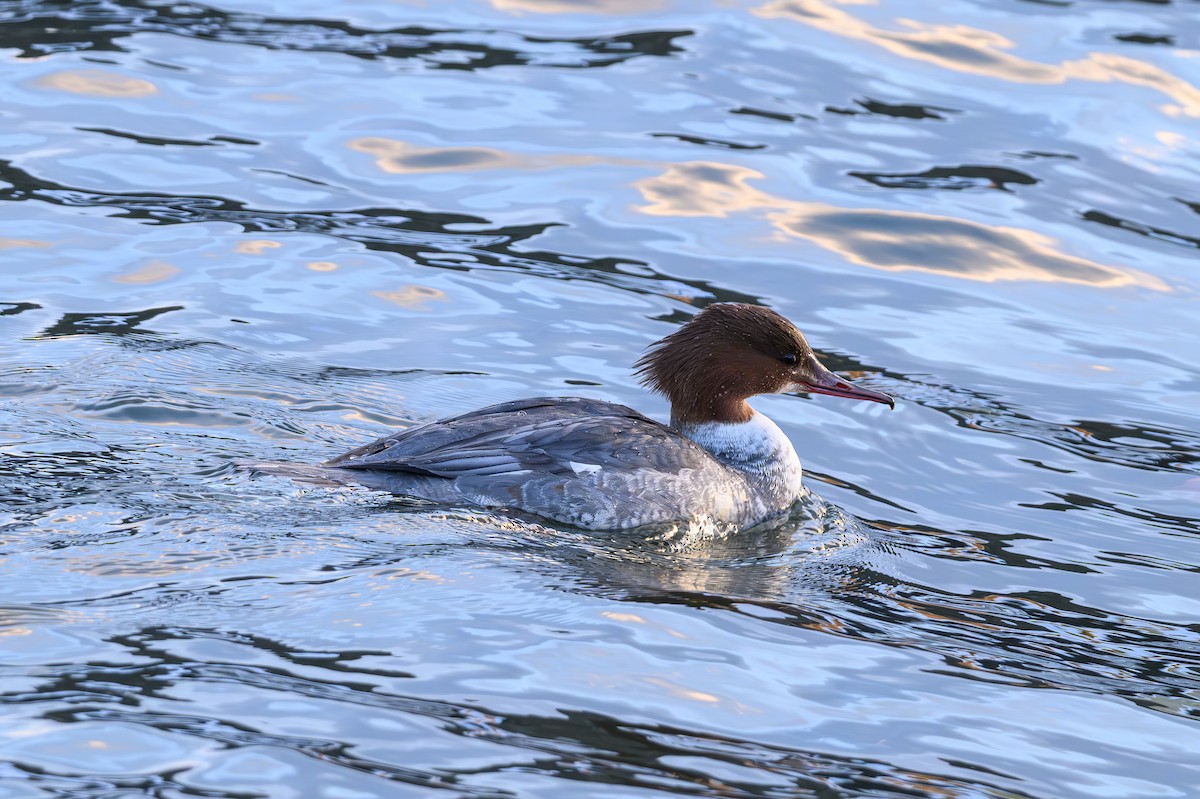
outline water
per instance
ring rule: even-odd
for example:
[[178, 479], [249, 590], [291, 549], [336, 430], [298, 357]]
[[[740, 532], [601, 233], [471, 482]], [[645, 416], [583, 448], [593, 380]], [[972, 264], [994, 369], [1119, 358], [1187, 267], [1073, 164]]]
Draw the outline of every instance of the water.
[[[0, 553], [0, 798], [16, 797], [938, 797], [1200, 797], [1200, 325], [1196, 320], [1200, 234], [1200, 6], [1193, 2], [914, 2], [591, 0], [183, 4], [0, 1], [4, 76], [0, 114]], [[636, 354], [708, 302], [765, 302], [799, 323], [830, 367], [898, 397], [897, 411], [827, 398], [770, 397], [757, 402], [798, 444], [811, 492], [781, 528], [730, 538], [583, 533], [461, 508], [435, 508], [356, 489], [305, 485], [236, 470], [239, 458], [317, 462], [392, 428], [518, 396], [581, 393], [666, 413], [628, 374]]]

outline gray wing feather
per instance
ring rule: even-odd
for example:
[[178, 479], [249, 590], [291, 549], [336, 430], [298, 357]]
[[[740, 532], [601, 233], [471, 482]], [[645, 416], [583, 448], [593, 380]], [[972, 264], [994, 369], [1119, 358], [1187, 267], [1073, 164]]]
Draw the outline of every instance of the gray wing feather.
[[500, 404], [395, 433], [330, 460], [325, 465], [349, 469], [395, 471], [451, 478], [534, 472], [567, 476], [576, 474], [568, 463], [620, 468], [662, 468], [690, 461], [689, 454], [701, 461], [709, 457], [698, 447], [662, 425], [625, 406], [597, 400], [577, 398], [537, 398]]
[[354, 470], [358, 481], [390, 492], [445, 502], [468, 501], [478, 505], [513, 507], [591, 529], [640, 526], [711, 512], [729, 513], [730, 501], [741, 507], [749, 501], [743, 479], [689, 439], [623, 405], [581, 398], [540, 398], [505, 403], [392, 434], [326, 462], [323, 466]]

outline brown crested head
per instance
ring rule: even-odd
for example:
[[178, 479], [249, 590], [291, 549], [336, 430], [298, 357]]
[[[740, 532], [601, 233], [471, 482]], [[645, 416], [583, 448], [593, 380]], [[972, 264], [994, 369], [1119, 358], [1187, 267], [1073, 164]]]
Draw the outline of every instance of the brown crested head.
[[759, 394], [801, 390], [893, 404], [889, 396], [852, 385], [829, 372], [820, 362], [800, 331], [779, 313], [765, 307], [739, 303], [722, 303], [709, 306], [676, 331], [657, 342], [635, 363], [635, 373], [647, 387], [666, 396], [671, 404], [672, 426], [710, 422], [745, 422], [754, 414], [744, 400]]

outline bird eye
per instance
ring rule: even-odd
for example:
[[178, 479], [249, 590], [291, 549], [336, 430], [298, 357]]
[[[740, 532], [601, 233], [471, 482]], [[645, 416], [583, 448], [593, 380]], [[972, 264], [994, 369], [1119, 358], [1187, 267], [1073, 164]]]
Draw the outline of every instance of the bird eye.
[[780, 358], [786, 364], [790, 366], [795, 366], [798, 362], [798, 358], [796, 354], [792, 353], [787, 353]]

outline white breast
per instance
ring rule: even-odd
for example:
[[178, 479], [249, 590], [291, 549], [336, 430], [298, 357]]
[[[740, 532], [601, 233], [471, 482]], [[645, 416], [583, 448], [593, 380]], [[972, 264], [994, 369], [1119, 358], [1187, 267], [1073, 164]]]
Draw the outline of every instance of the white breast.
[[780, 428], [765, 415], [755, 412], [748, 421], [739, 423], [708, 422], [687, 426], [679, 431], [707, 450], [720, 461], [747, 474], [760, 488], [774, 495], [788, 498], [789, 502], [800, 494], [802, 469], [794, 447]]

